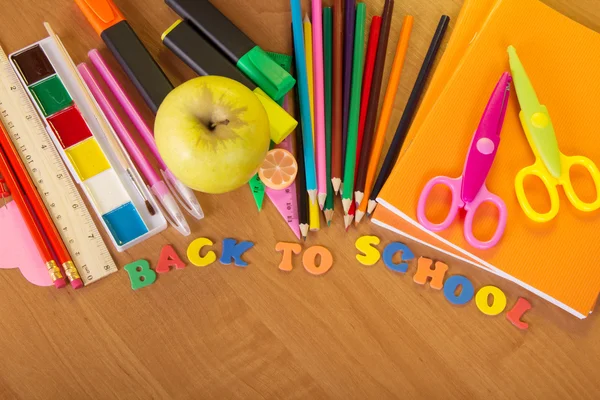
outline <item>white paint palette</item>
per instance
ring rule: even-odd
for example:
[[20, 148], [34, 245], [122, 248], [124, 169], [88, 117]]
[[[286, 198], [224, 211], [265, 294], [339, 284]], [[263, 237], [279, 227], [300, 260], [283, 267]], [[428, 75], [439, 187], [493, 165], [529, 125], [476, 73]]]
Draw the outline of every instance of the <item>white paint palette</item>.
[[[38, 111], [54, 144], [75, 181], [79, 183], [116, 248], [120, 252], [126, 250], [166, 229], [167, 222], [155, 199], [147, 188], [116, 135], [111, 132], [127, 161], [127, 167], [122, 165], [102, 126], [110, 127], [106, 118], [96, 103], [86, 101], [91, 97], [79, 83], [80, 77], [74, 76], [70, 67], [71, 60], [65, 58], [57, 42], [49, 37], [10, 55], [9, 59], [28, 95]], [[147, 198], [157, 213], [151, 215], [145, 204]], [[96, 116], [104, 118], [102, 125]], [[129, 173], [133, 174], [134, 183]]]

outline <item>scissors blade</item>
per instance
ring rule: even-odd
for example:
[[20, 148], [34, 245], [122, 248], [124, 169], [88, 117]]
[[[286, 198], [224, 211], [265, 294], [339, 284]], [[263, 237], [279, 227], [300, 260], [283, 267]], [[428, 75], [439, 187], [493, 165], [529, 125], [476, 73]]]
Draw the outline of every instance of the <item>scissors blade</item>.
[[539, 102], [537, 95], [521, 61], [518, 56], [516, 50], [513, 46], [509, 46], [508, 50], [510, 66], [513, 76], [518, 99], [522, 111], [520, 116], [523, 127], [527, 137], [536, 157], [541, 158], [550, 174], [557, 178], [561, 177], [561, 170], [560, 153], [553, 125], [546, 107]]
[[508, 72], [504, 72], [499, 80], [490, 98], [482, 117], [479, 125], [473, 137], [465, 164], [465, 168], [463, 172], [463, 180], [461, 197], [465, 204], [472, 202], [484, 184], [495, 158], [500, 140], [500, 135], [505, 117], [510, 93], [510, 87], [512, 80], [511, 76]]

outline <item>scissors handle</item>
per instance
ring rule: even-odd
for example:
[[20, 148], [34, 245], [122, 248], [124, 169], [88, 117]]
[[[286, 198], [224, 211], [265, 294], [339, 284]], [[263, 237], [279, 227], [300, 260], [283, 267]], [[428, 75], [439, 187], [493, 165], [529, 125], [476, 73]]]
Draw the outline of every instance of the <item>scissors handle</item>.
[[[600, 209], [600, 172], [597, 166], [588, 158], [581, 156], [575, 156], [571, 157], [563, 156], [562, 160], [564, 172], [564, 177], [561, 181], [567, 196], [572, 205], [579, 210], [585, 212], [591, 212]], [[569, 172], [571, 168], [576, 165], [584, 167], [589, 173], [594, 183], [596, 191], [596, 200], [589, 203], [583, 201], [579, 198], [572, 185]]]
[[[488, 191], [484, 184], [480, 190], [475, 199], [464, 207], [467, 211], [465, 220], [464, 231], [465, 238], [470, 245], [476, 248], [483, 250], [491, 248], [495, 246], [499, 242], [503, 235], [507, 224], [508, 211], [505, 202], [498, 196]], [[473, 233], [473, 224], [474, 218], [479, 207], [483, 204], [488, 202], [494, 204], [498, 210], [499, 214], [496, 230], [490, 240], [485, 242], [478, 240]]]
[[[429, 181], [424, 188], [420, 196], [417, 212], [417, 217], [420, 224], [427, 229], [434, 232], [438, 232], [446, 229], [451, 225], [457, 214], [459, 209], [463, 207], [463, 203], [461, 197], [462, 177], [456, 178], [452, 178], [441, 176], [439, 176]], [[452, 200], [449, 213], [444, 221], [438, 224], [433, 223], [429, 221], [426, 215], [426, 204], [431, 192], [436, 185], [442, 185], [447, 187], [450, 189], [452, 196]]]
[[[538, 158], [536, 163], [519, 171], [515, 180], [515, 189], [519, 203], [526, 216], [535, 222], [542, 223], [550, 221], [555, 218], [558, 213], [560, 202], [557, 187], [559, 184], [558, 180], [548, 173], [542, 160]], [[530, 204], [525, 192], [524, 183], [525, 179], [530, 176], [534, 176], [540, 179], [543, 183], [549, 195], [551, 205], [550, 210], [546, 213], [538, 213]]]

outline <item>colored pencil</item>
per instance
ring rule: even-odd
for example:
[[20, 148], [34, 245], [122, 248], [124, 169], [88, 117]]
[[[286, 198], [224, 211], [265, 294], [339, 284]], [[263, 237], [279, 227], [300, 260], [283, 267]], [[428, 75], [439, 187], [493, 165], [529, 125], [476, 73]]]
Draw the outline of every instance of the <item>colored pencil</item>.
[[[315, 145], [313, 151], [313, 155], [316, 161], [316, 149], [317, 145], [316, 134], [315, 103], [314, 74], [313, 51], [313, 45], [312, 24], [307, 14], [305, 15], [304, 24], [304, 36], [305, 44], [307, 76], [309, 92], [309, 100], [311, 116], [311, 125], [313, 141]], [[311, 232], [320, 230], [320, 211], [318, 202], [309, 201], [309, 224]], [[317, 164], [315, 160], [316, 174], [318, 171]], [[317, 190], [314, 192], [318, 193], [318, 179], [317, 180]]]
[[336, 195], [338, 193], [341, 185], [342, 169], [342, 140], [343, 118], [343, 58], [344, 36], [344, 15], [343, 0], [335, 0], [333, 10], [334, 17], [333, 26], [333, 79], [332, 84], [333, 88], [332, 97], [332, 146], [331, 177], [333, 188]]
[[[362, 91], [358, 134], [356, 150], [355, 173], [355, 185], [356, 183], [356, 177], [361, 156], [362, 146], [365, 130], [367, 114], [371, 91], [378, 47], [382, 22], [382, 18], [378, 16], [374, 16], [371, 22], [364, 72], [363, 76]], [[355, 216], [356, 204], [356, 199], [351, 205], [348, 214], [345, 218], [345, 228], [348, 229]]]
[[332, 162], [332, 93], [333, 67], [332, 63], [333, 59], [333, 15], [332, 8], [327, 7], [323, 9], [324, 43], [324, 71], [325, 93], [325, 116], [326, 138], [326, 154], [327, 160], [326, 167], [327, 189], [327, 196], [323, 210], [328, 225], [330, 225], [334, 214], [334, 192], [331, 180]]
[[353, 201], [351, 205], [348, 213], [348, 217], [350, 217], [348, 220], [348, 226], [347, 224], [346, 229], [347, 231], [352, 221], [354, 220], [356, 211], [356, 201]]
[[342, 173], [341, 180], [344, 180], [347, 145], [348, 131], [350, 112], [350, 106], [352, 86], [352, 81], [353, 55], [355, 39], [356, 4], [356, 0], [345, 0], [345, 29], [344, 46], [343, 93], [343, 111], [342, 150]]
[[[296, 156], [299, 170], [295, 181], [297, 184], [297, 191], [299, 223], [301, 234], [304, 240], [306, 240], [309, 230], [308, 211], [308, 201], [306, 190], [306, 185], [304, 171], [300, 171], [304, 166], [303, 156], [302, 131], [300, 126], [296, 128]], [[301, 119], [298, 115], [297, 119], [300, 125]], [[296, 106], [298, 113], [299, 111], [299, 106]], [[300, 103], [297, 100], [296, 103]]]
[[348, 230], [351, 225], [354, 218], [354, 216], [349, 214], [348, 215], [344, 215], [344, 219], [345, 229], [347, 232]]
[[[52, 281], [55, 287], [62, 288], [66, 286], [66, 280], [60, 267], [55, 260], [51, 248], [46, 240], [46, 236], [52, 247], [56, 245], [55, 252], [60, 262], [68, 256], [68, 252], [59, 254], [61, 249], [58, 242], [64, 246], [62, 240], [53, 234], [59, 235], [55, 228], [49, 231], [48, 220], [54, 226], [46, 209], [26, 170], [9, 137], [8, 133], [0, 123], [0, 173], [4, 179], [16, 205], [20, 211], [26, 225], [47, 268]], [[3, 229], [10, 229], [10, 227], [3, 227]]]
[[[297, 80], [297, 86], [299, 91], [301, 118], [304, 121], [310, 121], [310, 104], [308, 88], [308, 82], [306, 66], [306, 56], [305, 52], [300, 0], [290, 0], [292, 15], [294, 50], [296, 62]], [[309, 196], [310, 202], [316, 202], [317, 190], [313, 137], [311, 123], [302, 123], [305, 169], [306, 185]]]
[[327, 173], [327, 161], [325, 115], [324, 56], [323, 43], [323, 31], [322, 0], [312, 0], [313, 38], [313, 58], [315, 109], [315, 126], [316, 146], [318, 193], [318, 202], [321, 209], [324, 207], [327, 196], [327, 188], [328, 184]]
[[313, 201], [315, 202], [309, 202], [309, 227], [311, 231], [315, 232], [320, 230], [320, 217], [321, 211], [320, 209], [317, 201]]
[[382, 18], [378, 16], [374, 16], [372, 19], [367, 47], [367, 51], [365, 60], [362, 87], [362, 91], [360, 107], [358, 136], [357, 143], [356, 167], [358, 167], [366, 125], [366, 120], [373, 80], [375, 64], [381, 27], [382, 25]]
[[342, 201], [345, 214], [347, 215], [353, 200], [354, 190], [354, 181], [356, 161], [356, 154], [358, 135], [360, 107], [364, 61], [364, 42], [366, 18], [366, 5], [363, 3], [359, 3], [356, 10], [356, 18], [355, 41], [352, 74], [352, 88], [348, 128], [346, 157], [344, 166], [343, 189]]
[[[411, 16], [405, 16], [399, 37], [391, 71], [390, 74], [379, 121], [374, 135], [365, 178], [364, 191], [364, 196], [356, 212], [355, 218], [357, 223], [361, 221], [367, 210], [367, 206], [371, 188], [374, 180], [384, 143], [400, 81], [401, 75], [409, 44], [414, 18]], [[359, 167], [359, 175], [361, 171]]]
[[450, 20], [449, 16], [443, 15], [440, 20], [412, 91], [398, 126], [395, 134], [377, 179], [370, 195], [368, 207], [368, 213], [371, 215], [377, 205], [376, 200], [396, 161], [411, 125], [427, 82], [429, 76], [433, 68], [435, 59], [439, 50]]
[[303, 132], [299, 92], [296, 88], [294, 103], [294, 115], [298, 123], [296, 130], [295, 158], [296, 158], [298, 166], [298, 172], [295, 180], [296, 186], [296, 191], [298, 207], [299, 226], [303, 240], [306, 240], [309, 231], [308, 208], [308, 199], [306, 189], [306, 185], [303, 150]]
[[313, 43], [312, 34], [312, 24], [307, 14], [305, 16], [303, 24], [304, 32], [304, 39], [306, 59], [306, 66], [308, 83], [309, 93], [310, 112], [311, 118], [312, 137], [316, 148], [315, 133], [315, 108], [314, 85]]
[[[370, 93], [366, 96], [368, 101], [362, 103], [361, 114], [361, 123], [362, 135], [358, 134], [361, 139], [357, 151], [357, 174], [355, 180], [355, 200], [357, 206], [361, 203], [364, 196], [364, 191], [365, 181], [374, 129], [376, 124], [384, 70], [385, 70], [386, 57], [390, 31], [392, 22], [394, 4], [394, 0], [386, 0], [382, 16], [381, 28], [377, 42], [375, 51], [373, 71]], [[369, 59], [369, 53], [366, 58]]]

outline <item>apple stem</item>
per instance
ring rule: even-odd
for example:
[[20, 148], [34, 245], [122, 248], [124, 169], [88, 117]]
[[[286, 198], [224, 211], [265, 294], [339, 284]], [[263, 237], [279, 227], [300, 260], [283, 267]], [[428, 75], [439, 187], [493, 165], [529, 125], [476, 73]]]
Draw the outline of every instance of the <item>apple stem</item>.
[[225, 126], [229, 124], [230, 123], [229, 119], [225, 119], [225, 120], [217, 122], [211, 122], [209, 126], [209, 128], [212, 132], [213, 131], [215, 130], [217, 126], [221, 125], [225, 125]]

